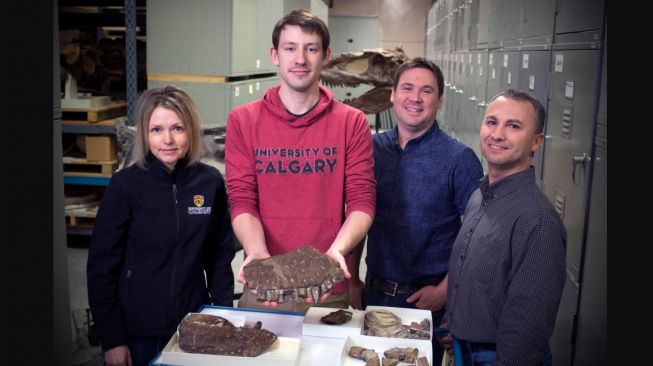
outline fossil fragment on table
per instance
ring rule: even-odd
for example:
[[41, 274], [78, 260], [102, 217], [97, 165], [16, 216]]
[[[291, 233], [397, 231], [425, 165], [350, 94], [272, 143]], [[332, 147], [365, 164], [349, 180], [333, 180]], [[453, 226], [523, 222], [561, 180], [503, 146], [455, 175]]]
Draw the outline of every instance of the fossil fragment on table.
[[222, 355], [252, 357], [258, 356], [270, 347], [277, 339], [276, 334], [264, 329], [236, 327], [226, 319], [216, 315], [189, 313], [182, 321], [179, 326], [179, 347], [186, 352]]
[[408, 363], [414, 363], [417, 357], [418, 353], [418, 349], [413, 347], [407, 347], [403, 348], [399, 347], [395, 347], [384, 351], [384, 356], [388, 358], [397, 359], [403, 362]]
[[397, 366], [400, 361], [401, 360], [391, 358], [383, 357], [381, 362], [382, 364], [382, 366]]
[[334, 285], [344, 279], [344, 273], [336, 262], [318, 250], [309, 246], [305, 246], [294, 251], [263, 259], [254, 259], [244, 267], [244, 274], [250, 289], [255, 291], [257, 300], [261, 302], [266, 301], [284, 302], [286, 296], [291, 296], [295, 300], [311, 297], [314, 303], [318, 305], [321, 295], [331, 290]]
[[400, 338], [408, 338], [409, 332], [407, 328], [401, 323], [401, 319], [396, 315], [388, 310], [380, 309], [377, 309], [366, 312], [364, 319], [364, 335]]
[[[367, 335], [397, 338], [422, 339], [430, 339], [430, 333], [429, 329], [430, 325], [427, 319], [419, 323], [414, 322], [419, 329], [412, 330], [412, 326], [407, 326], [403, 324], [401, 319], [396, 314], [384, 309], [377, 309], [366, 312], [364, 320], [364, 329], [363, 334]], [[426, 327], [426, 329], [421, 328]]]
[[428, 361], [427, 357], [423, 356], [418, 358], [417, 357], [416, 364], [418, 366], [430, 366]]
[[348, 352], [349, 356], [366, 361], [365, 366], [380, 366], [380, 362], [379, 357], [375, 350], [362, 347], [358, 346], [351, 346]]
[[353, 313], [349, 311], [343, 310], [342, 309], [330, 313], [324, 316], [320, 319], [323, 323], [337, 325], [343, 324], [351, 320]]

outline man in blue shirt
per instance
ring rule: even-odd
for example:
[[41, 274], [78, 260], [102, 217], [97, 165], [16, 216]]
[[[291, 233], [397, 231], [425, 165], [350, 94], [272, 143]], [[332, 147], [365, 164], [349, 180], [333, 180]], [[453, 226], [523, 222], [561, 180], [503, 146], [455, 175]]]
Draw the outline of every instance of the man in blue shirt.
[[[369, 305], [426, 309], [432, 311], [434, 325], [440, 324], [446, 302], [448, 265], [451, 248], [461, 225], [461, 219], [469, 197], [477, 187], [483, 175], [481, 164], [472, 149], [441, 131], [435, 117], [441, 104], [444, 85], [443, 74], [438, 66], [425, 58], [415, 58], [401, 65], [396, 72], [391, 98], [398, 124], [394, 129], [374, 136], [374, 167], [377, 184], [376, 215], [367, 239], [367, 273], [364, 285], [358, 278], [358, 271], [363, 245], [358, 245], [348, 266], [352, 275], [350, 287], [350, 302], [352, 307], [361, 309]], [[444, 351], [435, 341], [433, 360], [440, 360]]]

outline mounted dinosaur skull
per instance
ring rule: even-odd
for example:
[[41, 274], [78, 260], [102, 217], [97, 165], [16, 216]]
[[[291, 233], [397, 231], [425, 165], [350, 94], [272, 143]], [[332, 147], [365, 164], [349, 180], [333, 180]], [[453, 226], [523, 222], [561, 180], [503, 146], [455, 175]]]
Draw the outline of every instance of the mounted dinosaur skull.
[[390, 97], [394, 76], [398, 67], [409, 59], [401, 47], [397, 47], [393, 50], [383, 49], [366, 49], [356, 52], [335, 54], [321, 72], [321, 81], [328, 86], [343, 86], [356, 87], [361, 84], [372, 85], [376, 87], [355, 99], [342, 101], [368, 114], [376, 114], [391, 107]]

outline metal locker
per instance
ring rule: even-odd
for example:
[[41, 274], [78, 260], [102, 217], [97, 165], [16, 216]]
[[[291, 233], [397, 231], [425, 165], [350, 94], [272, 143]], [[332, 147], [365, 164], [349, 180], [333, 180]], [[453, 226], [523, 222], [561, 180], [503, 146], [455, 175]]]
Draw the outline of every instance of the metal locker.
[[523, 0], [523, 8], [524, 14], [521, 34], [523, 38], [546, 36], [552, 36], [553, 34], [555, 12], [556, 10], [556, 0]]
[[480, 50], [475, 53], [474, 58], [475, 68], [473, 86], [470, 92], [471, 95], [469, 99], [470, 103], [470, 111], [468, 123], [468, 129], [470, 137], [466, 144], [473, 149], [481, 161], [486, 164], [481, 154], [479, 135], [481, 123], [484, 116], [485, 109], [482, 104], [486, 99], [486, 95], [488, 79], [489, 63], [489, 50]]
[[605, 0], [559, 0], [555, 25], [555, 34], [595, 30], [599, 30], [602, 28], [605, 9]]
[[577, 309], [579, 294], [579, 286], [576, 277], [570, 274], [569, 267], [569, 263], [567, 263], [567, 278], [558, 310], [555, 327], [550, 341], [550, 345], [553, 356], [553, 365], [558, 366], [571, 366], [574, 340], [573, 337], [573, 330], [576, 319]]
[[522, 33], [522, 24], [524, 15], [523, 0], [503, 0], [504, 4], [502, 10], [502, 23], [499, 23], [500, 30], [499, 33], [499, 41], [514, 40], [520, 38]]
[[[550, 51], [521, 51], [521, 72], [518, 89], [527, 92], [540, 101], [546, 110], [548, 106], [548, 100], [550, 60], [551, 55]], [[543, 159], [546, 141], [540, 148], [533, 158], [533, 164], [535, 167], [537, 180], [540, 185], [543, 178]]]
[[487, 45], [490, 39], [489, 32], [491, 21], [492, 21], [491, 16], [493, 10], [492, 5], [496, 0], [478, 0], [478, 22], [476, 28], [476, 43], [478, 46], [483, 45]]
[[465, 35], [464, 28], [464, 19], [465, 9], [463, 5], [465, 0], [454, 0], [454, 8], [453, 10], [455, 22], [455, 36], [454, 49], [459, 50], [463, 50], [463, 40]]
[[448, 0], [446, 3], [447, 15], [445, 16], [446, 30], [445, 48], [451, 51], [456, 50], [455, 44], [456, 32], [456, 14], [453, 9], [457, 9], [456, 4], [456, 0]]
[[574, 355], [574, 365], [607, 365], [608, 344], [607, 339], [608, 332], [607, 327], [607, 24], [604, 39], [602, 73], [596, 129], [596, 137], [594, 141], [594, 152], [592, 158], [592, 177], [587, 234], [581, 277], [581, 287], [578, 316], [576, 344]]
[[[272, 71], [277, 72], [276, 66], [272, 64], [270, 57], [270, 50], [273, 46], [272, 41], [272, 33], [275, 25], [284, 15], [284, 0], [256, 0], [256, 23], [255, 27], [256, 31], [256, 44], [254, 58], [254, 65], [256, 70]], [[251, 14], [247, 21], [252, 27], [251, 20]]]
[[597, 143], [593, 158], [592, 192], [590, 204], [587, 242], [585, 250], [578, 316], [577, 333], [574, 356], [574, 365], [607, 365], [608, 344], [607, 339], [608, 330], [607, 325], [607, 139]]
[[231, 44], [230, 52], [231, 60], [231, 72], [235, 75], [249, 74], [260, 70], [260, 58], [255, 46], [258, 44], [257, 37], [256, 24], [251, 23], [252, 15], [258, 18], [257, 9], [257, 0], [248, 0], [242, 1], [233, 1], [232, 7]]
[[483, 100], [478, 100], [479, 112], [482, 116], [487, 105], [492, 97], [499, 93], [502, 89], [501, 85], [503, 64], [503, 57], [504, 52], [495, 50], [488, 53], [488, 62], [487, 83], [485, 97]]
[[567, 257], [575, 269], [574, 275], [578, 276], [582, 251], [585, 211], [589, 178], [588, 169], [593, 141], [594, 121], [596, 110], [600, 54], [598, 50], [571, 50], [567, 51], [553, 51], [554, 69], [551, 81], [549, 106], [546, 131], [546, 152], [544, 160], [544, 192], [553, 203], [560, 201], [560, 210], [567, 232]]
[[498, 61], [501, 62], [501, 91], [504, 91], [508, 89], [518, 89], [520, 85], [521, 56], [519, 51], [504, 51], [501, 55], [501, 60]]
[[504, 17], [503, 13], [506, 0], [488, 0], [489, 4], [488, 13], [488, 47], [491, 48], [497, 46], [502, 39]]
[[463, 28], [463, 43], [462, 45], [463, 49], [476, 49], [478, 40], [479, 14], [479, 0], [464, 0], [463, 5], [465, 9], [464, 15]]
[[[272, 21], [276, 22], [280, 17], [279, 11], [270, 11], [267, 7], [280, 2], [276, 0], [272, 4], [262, 0], [217, 1], [207, 0], [197, 0], [190, 3], [186, 3], [170, 0], [159, 0], [148, 3], [146, 19], [148, 29], [147, 52], [147, 73], [213, 76], [234, 76], [275, 72], [270, 63], [265, 63], [261, 54], [269, 49], [272, 29], [270, 25]], [[266, 5], [259, 15], [257, 6], [259, 2]], [[256, 49], [265, 43], [265, 51]], [[252, 21], [253, 16], [258, 22]]]

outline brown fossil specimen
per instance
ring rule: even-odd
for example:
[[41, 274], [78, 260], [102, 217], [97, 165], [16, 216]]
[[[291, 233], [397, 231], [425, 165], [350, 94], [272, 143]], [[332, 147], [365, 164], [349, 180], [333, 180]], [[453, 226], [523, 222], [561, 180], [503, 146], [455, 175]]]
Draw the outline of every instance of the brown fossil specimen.
[[396, 359], [383, 357], [382, 360], [382, 366], [395, 366], [401, 361], [397, 359]]
[[398, 347], [394, 347], [389, 349], [384, 352], [384, 356], [389, 358], [396, 359], [402, 361], [406, 363], [414, 363], [416, 359], [418, 354], [418, 348], [408, 347], [402, 348]]
[[367, 349], [363, 347], [355, 346], [351, 346], [348, 352], [349, 356], [366, 361], [365, 366], [380, 366], [380, 362], [378, 354], [372, 349]]
[[179, 347], [186, 352], [222, 355], [253, 357], [260, 355], [276, 341], [277, 336], [268, 330], [242, 327], [236, 327], [226, 319], [215, 315], [189, 313], [182, 321], [179, 326]]
[[421, 357], [419, 357], [416, 361], [416, 365], [419, 366], [430, 366], [428, 361], [427, 357], [423, 356]]
[[[377, 309], [366, 312], [364, 320], [364, 329], [363, 334], [373, 336], [378, 336], [396, 338], [423, 339], [430, 339], [430, 333], [429, 329], [430, 325], [427, 319], [419, 323], [415, 323], [410, 326], [404, 325], [399, 317], [390, 311], [382, 309]], [[419, 327], [419, 329], [412, 330], [413, 327]]]
[[324, 316], [320, 319], [323, 323], [330, 324], [338, 325], [343, 324], [351, 320], [353, 313], [349, 311], [343, 310], [342, 309], [330, 313]]
[[244, 274], [250, 288], [256, 291], [258, 301], [269, 301], [284, 302], [286, 296], [292, 296], [293, 300], [304, 299], [310, 296], [315, 304], [319, 303], [322, 294], [331, 290], [334, 284], [344, 279], [344, 273], [336, 262], [313, 247], [305, 246], [294, 251], [264, 259], [254, 259], [244, 267]]

